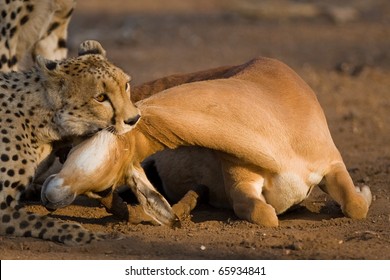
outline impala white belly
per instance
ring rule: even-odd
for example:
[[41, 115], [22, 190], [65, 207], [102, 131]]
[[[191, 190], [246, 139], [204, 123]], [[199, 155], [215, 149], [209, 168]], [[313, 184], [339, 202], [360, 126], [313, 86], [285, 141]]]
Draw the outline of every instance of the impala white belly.
[[311, 190], [313, 186], [317, 185], [321, 180], [322, 176], [317, 173], [310, 173], [305, 183], [302, 177], [294, 173], [287, 172], [273, 176], [270, 180], [266, 180], [265, 185], [263, 189], [263, 195], [267, 203], [271, 205], [275, 208], [277, 214], [281, 214], [287, 210], [291, 207], [302, 202], [309, 195]]

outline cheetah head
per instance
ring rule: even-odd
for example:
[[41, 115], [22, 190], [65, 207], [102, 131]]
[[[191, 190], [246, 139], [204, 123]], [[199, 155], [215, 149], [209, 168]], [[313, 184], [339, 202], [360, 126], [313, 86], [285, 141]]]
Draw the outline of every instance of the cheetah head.
[[37, 57], [37, 66], [43, 79], [46, 90], [46, 103], [54, 114], [52, 121], [62, 137], [90, 135], [100, 130], [105, 129], [120, 135], [129, 131], [134, 127], [140, 117], [139, 111], [130, 100], [130, 77], [107, 60], [105, 51], [97, 41], [85, 41], [80, 45], [78, 57], [57, 61], [48, 60], [42, 57]]

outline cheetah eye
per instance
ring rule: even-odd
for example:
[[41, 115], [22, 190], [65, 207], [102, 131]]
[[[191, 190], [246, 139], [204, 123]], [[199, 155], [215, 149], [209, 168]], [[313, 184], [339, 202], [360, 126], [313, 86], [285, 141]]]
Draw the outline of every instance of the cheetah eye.
[[100, 94], [94, 97], [95, 100], [101, 103], [107, 100], [108, 100], [108, 98], [107, 94], [103, 93], [101, 94]]
[[126, 85], [125, 89], [127, 93], [128, 92], [130, 91], [130, 82], [127, 82]]

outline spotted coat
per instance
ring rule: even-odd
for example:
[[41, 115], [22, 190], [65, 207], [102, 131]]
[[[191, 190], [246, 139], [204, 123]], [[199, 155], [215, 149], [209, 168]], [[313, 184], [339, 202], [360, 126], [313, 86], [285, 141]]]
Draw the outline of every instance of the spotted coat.
[[122, 133], [130, 130], [139, 118], [138, 111], [130, 101], [129, 77], [106, 59], [105, 52], [96, 41], [86, 41], [80, 47], [79, 56], [61, 61], [51, 61], [40, 57], [36, 65], [30, 71], [20, 72], [0, 73], [0, 224], [0, 235], [29, 236], [70, 244], [79, 244], [88, 243], [102, 236], [87, 231], [78, 224], [71, 224], [26, 212], [20, 202], [20, 196], [32, 180], [38, 164], [42, 162], [51, 151], [54, 141], [59, 141], [77, 136], [89, 135], [99, 130], [107, 128]]
[[67, 54], [66, 42], [67, 38], [67, 29], [73, 10], [75, 4], [75, 0], [0, 0], [0, 70], [5, 71], [25, 69], [31, 65], [31, 62], [35, 60], [36, 55], [40, 55], [52, 60], [65, 58]]

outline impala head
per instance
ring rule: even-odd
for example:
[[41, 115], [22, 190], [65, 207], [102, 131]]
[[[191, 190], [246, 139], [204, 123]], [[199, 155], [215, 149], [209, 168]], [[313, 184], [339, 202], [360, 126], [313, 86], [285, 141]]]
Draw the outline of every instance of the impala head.
[[60, 172], [47, 178], [42, 188], [41, 198], [44, 205], [50, 209], [54, 209], [66, 206], [72, 203], [77, 195], [93, 192], [99, 192], [105, 190], [121, 180], [122, 170], [125, 166], [124, 155], [127, 152], [124, 147], [117, 144], [122, 142], [118, 141], [118, 136], [103, 129], [92, 137], [86, 140], [71, 150]]
[[44, 183], [41, 193], [41, 199], [44, 206], [51, 210], [67, 206], [73, 202], [77, 195], [86, 194], [91, 197], [100, 198], [98, 194], [112, 187], [121, 184], [127, 183], [131, 188], [144, 208], [144, 211], [161, 224], [172, 225], [177, 218], [173, 213], [171, 208], [167, 201], [157, 192], [147, 179], [142, 169], [134, 167], [134, 165], [139, 166], [139, 163], [134, 162], [134, 145], [132, 145], [132, 131], [122, 136], [113, 134], [108, 131], [104, 130], [99, 132], [79, 145], [72, 149], [60, 173], [48, 177]]

